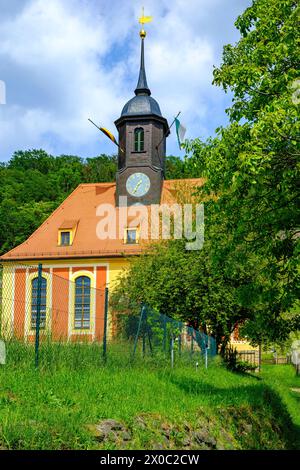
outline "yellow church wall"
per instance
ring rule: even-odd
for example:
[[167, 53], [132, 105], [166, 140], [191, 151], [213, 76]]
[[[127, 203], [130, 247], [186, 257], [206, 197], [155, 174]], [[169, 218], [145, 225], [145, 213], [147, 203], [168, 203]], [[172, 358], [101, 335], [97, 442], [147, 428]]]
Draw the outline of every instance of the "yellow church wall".
[[14, 308], [14, 272], [12, 268], [8, 266], [4, 266], [3, 270], [2, 279], [2, 294], [1, 317], [1, 326], [3, 336], [9, 335], [13, 330]]
[[250, 344], [250, 343], [242, 341], [231, 341], [230, 344], [233, 348], [236, 348], [238, 352], [243, 351], [258, 351], [258, 347], [255, 347]]
[[107, 260], [107, 261], [109, 265], [109, 277], [108, 282], [110, 291], [113, 291], [117, 284], [117, 281], [120, 275], [121, 275], [128, 269], [130, 264], [130, 260], [124, 258], [124, 259], [120, 258], [122, 259], [115, 259]]

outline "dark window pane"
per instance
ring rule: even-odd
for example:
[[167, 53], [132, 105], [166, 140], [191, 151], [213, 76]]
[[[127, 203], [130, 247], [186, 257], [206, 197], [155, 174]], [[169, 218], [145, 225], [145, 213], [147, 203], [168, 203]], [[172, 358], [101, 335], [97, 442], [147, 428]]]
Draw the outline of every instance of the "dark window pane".
[[75, 312], [74, 325], [75, 329], [90, 329], [90, 299], [91, 291], [90, 284], [91, 282], [89, 277], [85, 276], [81, 276], [76, 279], [75, 284]]
[[[31, 328], [34, 329], [36, 328], [37, 313], [38, 299], [38, 276], [32, 280], [31, 310]], [[44, 329], [46, 325], [46, 308], [47, 286], [47, 282], [45, 278], [41, 279], [40, 303], [40, 329]]]
[[138, 152], [143, 151], [144, 149], [144, 130], [141, 128], [137, 128], [134, 133], [135, 139], [135, 151]]
[[136, 234], [136, 230], [127, 230], [127, 243], [130, 244], [135, 244], [137, 240]]
[[70, 232], [61, 232], [61, 245], [66, 245], [64, 246], [70, 245]]

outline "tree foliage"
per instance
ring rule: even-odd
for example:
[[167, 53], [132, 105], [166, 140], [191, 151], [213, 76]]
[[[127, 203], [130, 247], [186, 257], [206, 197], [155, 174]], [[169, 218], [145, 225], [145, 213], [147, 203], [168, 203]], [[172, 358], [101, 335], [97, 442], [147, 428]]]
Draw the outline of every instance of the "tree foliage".
[[209, 244], [203, 249], [195, 251], [186, 251], [184, 240], [171, 240], [167, 242], [154, 244], [132, 263], [129, 271], [124, 273], [120, 280], [118, 287], [112, 294], [111, 305], [115, 311], [136, 313], [140, 308], [142, 301], [161, 313], [178, 320], [187, 322], [195, 328], [200, 328], [205, 332], [211, 334], [216, 338], [217, 344], [225, 346], [237, 322], [252, 316], [253, 312], [242, 305], [239, 299], [239, 290], [248, 279], [250, 273], [244, 273], [240, 271], [238, 276], [232, 275], [220, 270], [216, 271], [212, 265]]
[[286, 313], [294, 308], [299, 294], [299, 192], [299, 104], [295, 91], [299, 70], [299, 8], [294, 0], [256, 0], [235, 22], [242, 36], [237, 44], [224, 46], [223, 64], [214, 70], [214, 83], [233, 92], [233, 104], [227, 111], [230, 119], [229, 127], [217, 129], [218, 135], [204, 144], [197, 139], [188, 144], [187, 148], [192, 154], [192, 159], [207, 180], [200, 197], [215, 197], [207, 207], [207, 222], [218, 226], [213, 238], [213, 252], [215, 259], [233, 271], [238, 263], [246, 266], [253, 262], [257, 263], [258, 269], [256, 281], [251, 283], [245, 293], [246, 299], [256, 306], [258, 314], [253, 322], [247, 322], [248, 330], [257, 341], [264, 334], [285, 337], [290, 329], [299, 327], [299, 316]]

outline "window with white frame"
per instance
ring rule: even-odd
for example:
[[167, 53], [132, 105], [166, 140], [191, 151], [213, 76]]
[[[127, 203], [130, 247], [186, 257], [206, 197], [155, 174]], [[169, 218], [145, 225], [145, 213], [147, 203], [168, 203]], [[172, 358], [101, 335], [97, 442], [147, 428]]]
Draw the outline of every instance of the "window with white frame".
[[89, 329], [90, 327], [91, 298], [91, 279], [87, 276], [81, 276], [76, 278], [75, 283], [75, 308], [74, 329]]
[[[31, 328], [36, 330], [37, 319], [37, 315], [39, 299], [38, 290], [38, 277], [31, 280]], [[44, 329], [46, 325], [46, 318], [47, 296], [47, 280], [43, 277], [41, 278], [40, 295], [40, 329]]]

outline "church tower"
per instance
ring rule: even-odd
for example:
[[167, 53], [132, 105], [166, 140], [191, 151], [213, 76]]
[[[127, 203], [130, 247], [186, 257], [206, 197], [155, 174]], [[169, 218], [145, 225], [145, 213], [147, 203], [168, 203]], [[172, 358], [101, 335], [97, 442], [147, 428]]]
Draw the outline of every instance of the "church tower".
[[139, 203], [147, 205], [160, 203], [165, 167], [166, 139], [170, 132], [167, 120], [162, 116], [159, 105], [155, 99], [150, 96], [151, 92], [148, 86], [146, 77], [144, 55], [144, 41], [147, 33], [142, 28], [140, 32], [141, 42], [141, 56], [139, 76], [137, 86], [135, 90], [135, 96], [125, 104], [120, 117], [115, 122], [119, 135], [118, 171], [116, 177], [116, 205], [120, 206], [120, 197], [127, 196], [127, 206]]

